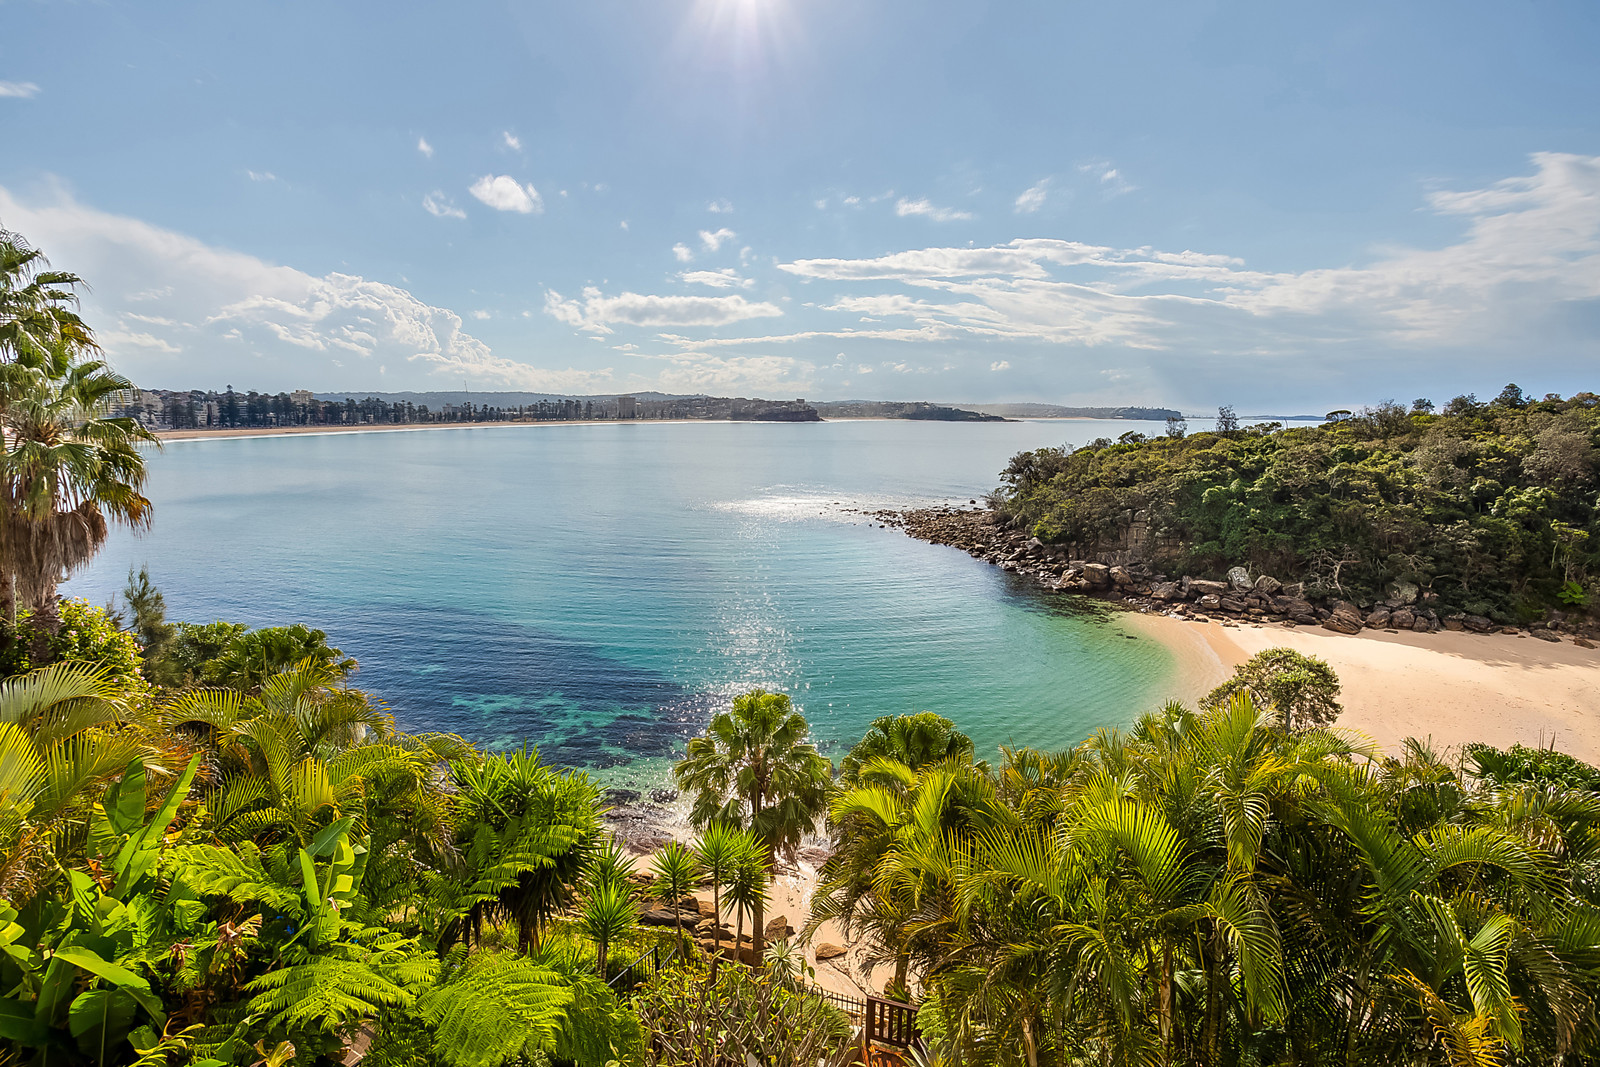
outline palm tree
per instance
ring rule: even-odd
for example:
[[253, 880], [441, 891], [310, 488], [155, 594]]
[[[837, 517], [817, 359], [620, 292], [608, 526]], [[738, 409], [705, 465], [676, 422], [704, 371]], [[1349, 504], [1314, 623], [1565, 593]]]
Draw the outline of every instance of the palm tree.
[[120, 522], [136, 530], [149, 526], [150, 502], [141, 492], [146, 477], [144, 459], [137, 445], [156, 438], [134, 420], [108, 414], [116, 398], [133, 387], [99, 360], [78, 360], [79, 348], [60, 338], [44, 349], [29, 347], [13, 362], [0, 365], [0, 529], [0, 596], [4, 601], [8, 620], [14, 624], [17, 603], [39, 610], [52, 604], [58, 582], [92, 557], [108, 536], [108, 522]]
[[[755, 918], [752, 929], [753, 953], [761, 946], [761, 915], [767, 895], [767, 884], [770, 874], [763, 845], [752, 834], [740, 834], [739, 846], [727, 885], [728, 900], [734, 905], [736, 915], [735, 954], [742, 946], [744, 916], [749, 913]], [[755, 961], [758, 966], [761, 961], [758, 956]]]
[[20, 234], [0, 229], [0, 362], [11, 362], [25, 355], [40, 352], [62, 341], [79, 350], [96, 348], [92, 332], [76, 314], [77, 296], [74, 290], [84, 283], [75, 273], [48, 270], [49, 264], [41, 251], [31, 246]]
[[157, 752], [138, 732], [122, 728], [128, 714], [118, 685], [101, 671], [83, 664], [60, 663], [0, 682], [0, 894], [19, 904], [29, 899], [52, 864], [50, 851], [87, 850], [89, 813], [100, 791], [137, 759], [148, 758], [158, 766]]
[[[709, 877], [713, 894], [714, 919], [719, 929], [722, 923], [721, 902], [721, 888], [730, 879], [739, 859], [747, 833], [727, 823], [712, 823], [703, 830], [693, 846], [699, 865]], [[713, 953], [712, 960], [713, 979], [718, 965], [718, 953]]]
[[839, 762], [839, 786], [850, 789], [858, 784], [861, 768], [875, 757], [891, 759], [915, 771], [926, 765], [952, 760], [972, 762], [974, 747], [971, 738], [957, 730], [951, 720], [930, 712], [923, 712], [911, 715], [883, 716], [874, 720], [865, 734]]
[[847, 939], [859, 931], [883, 951], [869, 954], [868, 963], [892, 961], [895, 969], [889, 988], [897, 999], [906, 999], [912, 956], [919, 955], [932, 964], [943, 949], [954, 902], [950, 891], [953, 866], [976, 834], [1016, 821], [996, 806], [992, 778], [959, 759], [924, 767], [920, 773], [890, 758], [876, 757], [857, 768], [857, 781], [870, 782], [836, 794], [829, 810], [838, 845], [824, 867], [806, 926], [808, 936], [827, 921], [837, 921]]
[[[694, 796], [690, 819], [697, 828], [721, 821], [750, 829], [763, 845], [768, 870], [775, 866], [779, 852], [792, 856], [803, 835], [815, 832], [824, 813], [833, 768], [809, 740], [809, 728], [803, 716], [792, 710], [788, 695], [755, 690], [735, 698], [731, 709], [715, 716], [702, 736], [689, 740], [685, 759], [674, 770], [679, 789]], [[762, 959], [765, 893], [755, 898], [753, 939], [756, 962]]]
[[536, 750], [487, 757], [481, 763], [460, 759], [452, 765], [458, 787], [456, 839], [463, 856], [459, 879], [469, 901], [467, 920], [472, 938], [477, 939], [483, 919], [496, 913], [514, 919], [518, 923], [519, 952], [537, 951], [543, 926], [570, 898], [569, 887], [580, 880], [600, 844], [599, 789], [588, 776], [575, 772], [558, 772], [541, 764]]
[[638, 920], [638, 911], [627, 877], [632, 872], [632, 865], [614, 840], [595, 854], [586, 875], [587, 892], [579, 915], [579, 925], [596, 946], [598, 973], [602, 981], [610, 980], [607, 969], [610, 946], [633, 930]]
[[682, 918], [679, 903], [692, 889], [700, 874], [700, 863], [694, 852], [678, 841], [672, 841], [657, 855], [653, 864], [654, 879], [653, 888], [656, 896], [673, 908], [678, 942], [682, 945]]

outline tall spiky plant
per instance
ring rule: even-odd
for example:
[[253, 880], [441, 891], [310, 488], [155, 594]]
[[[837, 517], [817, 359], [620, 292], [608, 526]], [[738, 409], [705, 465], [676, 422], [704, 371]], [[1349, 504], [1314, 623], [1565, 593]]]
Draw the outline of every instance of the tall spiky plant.
[[657, 854], [651, 867], [655, 877], [652, 886], [655, 896], [673, 908], [676, 934], [682, 944], [682, 915], [679, 903], [692, 889], [700, 874], [700, 862], [693, 851], [680, 842], [672, 841]]

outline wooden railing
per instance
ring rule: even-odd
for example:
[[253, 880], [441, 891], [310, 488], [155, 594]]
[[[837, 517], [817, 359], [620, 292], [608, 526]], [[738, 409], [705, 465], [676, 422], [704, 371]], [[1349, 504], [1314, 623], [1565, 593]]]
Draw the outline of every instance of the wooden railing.
[[921, 1037], [916, 1022], [916, 1008], [912, 1005], [897, 1001], [873, 997], [867, 997], [865, 1005], [864, 1032], [867, 1040], [899, 1049], [908, 1049]]

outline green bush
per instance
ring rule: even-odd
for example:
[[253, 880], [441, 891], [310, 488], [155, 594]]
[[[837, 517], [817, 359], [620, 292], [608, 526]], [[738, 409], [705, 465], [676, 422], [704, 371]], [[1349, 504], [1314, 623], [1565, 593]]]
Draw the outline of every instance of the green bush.
[[1011, 460], [991, 501], [1005, 521], [1084, 554], [1119, 546], [1132, 514], [1145, 513], [1154, 563], [1175, 573], [1219, 577], [1233, 564], [1307, 585], [1311, 593], [1374, 602], [1396, 581], [1413, 582], [1433, 596], [1440, 611], [1466, 611], [1503, 620], [1543, 616], [1600, 572], [1600, 508], [1594, 491], [1600, 440], [1600, 397], [1586, 393], [1569, 400], [1548, 399], [1523, 405], [1452, 405], [1445, 416], [1406, 411], [1393, 404], [1318, 426], [1264, 427], [1020, 453]]
[[1476, 764], [1478, 778], [1499, 784], [1518, 784], [1557, 785], [1600, 792], [1600, 770], [1565, 753], [1550, 749], [1537, 749], [1515, 744], [1508, 750], [1501, 750], [1484, 743], [1472, 743], [1465, 746], [1466, 755]]
[[43, 616], [30, 610], [19, 611], [16, 627], [5, 627], [0, 634], [0, 672], [9, 677], [58, 662], [86, 663], [101, 668], [125, 691], [131, 694], [146, 693], [150, 688], [143, 675], [138, 644], [133, 635], [119, 628], [115, 619], [102, 607], [91, 605], [83, 599], [67, 598], [57, 602], [55, 617]]

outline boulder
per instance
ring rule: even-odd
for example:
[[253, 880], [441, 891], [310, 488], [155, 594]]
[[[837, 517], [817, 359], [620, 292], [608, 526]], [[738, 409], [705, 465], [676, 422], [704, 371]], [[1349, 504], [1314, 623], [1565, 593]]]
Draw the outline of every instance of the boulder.
[[713, 919], [717, 918], [716, 912], [711, 901], [700, 901], [697, 905], [697, 912], [702, 919]]
[[1579, 647], [1588, 649], [1596, 647], [1592, 642], [1581, 636], [1573, 637], [1573, 644]]
[[1219, 608], [1228, 613], [1236, 614], [1244, 612], [1249, 605], [1245, 599], [1237, 596], [1224, 596], [1219, 598]]
[[1395, 629], [1402, 630], [1411, 629], [1416, 617], [1409, 609], [1401, 608], [1394, 611], [1391, 616], [1391, 624]]
[[1465, 627], [1463, 618], [1458, 616], [1449, 616], [1442, 621], [1445, 628], [1454, 631], [1463, 631]]
[[1109, 579], [1117, 586], [1127, 586], [1133, 584], [1133, 578], [1127, 568], [1119, 565], [1111, 567], [1108, 572]]
[[1477, 633], [1489, 633], [1494, 628], [1492, 621], [1485, 617], [1471, 614], [1464, 616], [1461, 621], [1467, 630]]
[[1417, 615], [1414, 620], [1411, 628], [1414, 632], [1425, 633], [1432, 632], [1438, 628], [1436, 620], [1430, 619], [1422, 615]]
[[1219, 607], [1222, 598], [1217, 594], [1210, 593], [1200, 596], [1196, 602], [1197, 606], [1208, 609], [1214, 609]]
[[775, 917], [766, 924], [764, 930], [764, 938], [768, 941], [786, 939], [794, 936], [795, 930], [789, 924], [786, 916], [781, 915]]
[[1360, 632], [1364, 626], [1362, 620], [1347, 614], [1332, 613], [1322, 623], [1323, 628], [1336, 632], [1348, 634], [1355, 634]]
[[1558, 633], [1548, 629], [1541, 628], [1531, 630], [1531, 636], [1550, 642], [1560, 643], [1561, 639]]
[[1244, 592], [1252, 589], [1253, 583], [1246, 568], [1242, 566], [1236, 566], [1229, 569], [1227, 576], [1228, 585], [1235, 591]]
[[1083, 578], [1090, 586], [1103, 587], [1110, 584], [1110, 566], [1098, 563], [1086, 563], [1083, 567]]
[[1366, 628], [1383, 629], [1390, 625], [1391, 613], [1387, 608], [1379, 607], [1369, 614], [1365, 620]]
[[1272, 576], [1262, 575], [1255, 580], [1254, 587], [1255, 591], [1266, 596], [1275, 596], [1282, 588], [1282, 583]]
[[818, 961], [835, 959], [845, 956], [847, 951], [843, 946], [829, 942], [824, 942], [817, 945], [815, 957]]
[[1206, 596], [1210, 595], [1219, 596], [1229, 591], [1228, 584], [1224, 582], [1205, 580], [1191, 580], [1189, 588], [1190, 593], [1197, 596]]
[[701, 920], [697, 909], [675, 909], [669, 906], [659, 906], [642, 911], [639, 916], [639, 922], [644, 925], [672, 927], [678, 925], [680, 915], [684, 926], [688, 927], [696, 924]]
[[1175, 582], [1158, 582], [1151, 585], [1150, 594], [1154, 599], [1162, 601], [1172, 601], [1180, 599], [1181, 595], [1180, 586]]

